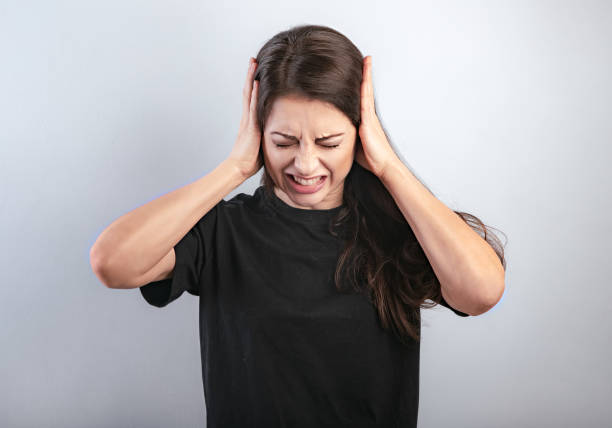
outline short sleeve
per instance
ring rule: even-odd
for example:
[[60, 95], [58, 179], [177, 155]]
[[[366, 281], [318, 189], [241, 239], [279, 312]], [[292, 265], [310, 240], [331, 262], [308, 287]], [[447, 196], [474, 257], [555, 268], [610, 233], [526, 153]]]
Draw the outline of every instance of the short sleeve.
[[140, 287], [140, 291], [144, 299], [150, 304], [157, 307], [164, 307], [179, 297], [186, 291], [195, 296], [200, 296], [200, 291], [202, 274], [205, 264], [210, 257], [216, 235], [218, 212], [220, 205], [226, 201], [222, 200], [205, 214], [174, 247], [175, 255], [175, 267], [171, 277], [158, 281], [151, 282]]
[[462, 312], [450, 306], [442, 296], [439, 304], [446, 307], [454, 312], [456, 315], [464, 317], [470, 316], [471, 315]]

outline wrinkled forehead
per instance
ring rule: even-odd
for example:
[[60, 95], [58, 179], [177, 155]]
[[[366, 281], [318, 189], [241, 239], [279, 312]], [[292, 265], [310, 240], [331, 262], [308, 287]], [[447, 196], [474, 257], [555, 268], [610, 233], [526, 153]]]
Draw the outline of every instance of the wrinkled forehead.
[[274, 102], [272, 106], [265, 126], [268, 133], [276, 131], [296, 136], [299, 138], [302, 133], [313, 134], [321, 134], [332, 133], [346, 130], [351, 124], [347, 117], [341, 111], [331, 104], [318, 100], [308, 99], [295, 96], [278, 97]]

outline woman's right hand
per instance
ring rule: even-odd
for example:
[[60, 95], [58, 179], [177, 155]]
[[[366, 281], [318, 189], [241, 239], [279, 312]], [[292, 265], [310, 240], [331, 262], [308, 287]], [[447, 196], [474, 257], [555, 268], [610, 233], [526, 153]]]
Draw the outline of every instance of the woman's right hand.
[[243, 91], [243, 100], [242, 117], [240, 122], [238, 135], [233, 148], [228, 158], [235, 163], [238, 168], [243, 175], [245, 180], [259, 171], [263, 164], [263, 160], [260, 156], [261, 134], [257, 121], [256, 112], [256, 105], [258, 92], [259, 82], [253, 79], [257, 65], [255, 59], [250, 58], [249, 62], [250, 64], [246, 80]]

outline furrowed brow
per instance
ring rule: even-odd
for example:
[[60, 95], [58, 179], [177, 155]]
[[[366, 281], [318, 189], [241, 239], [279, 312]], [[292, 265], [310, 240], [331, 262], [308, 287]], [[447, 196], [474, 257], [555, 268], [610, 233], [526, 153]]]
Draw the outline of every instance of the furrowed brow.
[[[277, 131], [274, 131], [270, 134], [277, 134], [289, 139], [296, 141], [299, 141], [297, 137], [287, 134], [282, 133]], [[344, 133], [337, 133], [339, 134], [334, 134], [323, 137], [317, 138], [316, 137], [315, 141], [323, 141], [339, 136], [344, 135]]]

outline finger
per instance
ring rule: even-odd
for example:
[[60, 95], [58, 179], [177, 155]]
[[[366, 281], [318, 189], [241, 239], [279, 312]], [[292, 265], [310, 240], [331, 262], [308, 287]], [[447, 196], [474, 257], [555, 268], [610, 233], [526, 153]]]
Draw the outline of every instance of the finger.
[[244, 105], [245, 109], [244, 110], [248, 112], [248, 107], [250, 99], [252, 88], [254, 69], [255, 69], [256, 63], [251, 57], [249, 60], [249, 67], [247, 72], [246, 79], [243, 89], [243, 97]]
[[256, 114], [257, 100], [259, 85], [259, 81], [253, 81], [253, 89], [251, 93], [251, 96], [249, 110], [249, 120], [251, 125], [256, 129], [258, 129], [258, 126]]
[[366, 96], [371, 100], [373, 100], [373, 89], [372, 72], [371, 74], [372, 66], [372, 60], [371, 56], [368, 56], [366, 66], [366, 74], [367, 80], [366, 78], [367, 83], [366, 88]]
[[244, 85], [243, 92], [243, 113], [242, 111], [243, 118], [248, 118], [249, 112], [251, 95], [253, 87], [253, 79], [254, 71], [256, 68], [256, 61], [251, 58], [249, 59], [250, 65], [247, 74], [246, 81]]
[[375, 113], [374, 105], [373, 90], [372, 82], [371, 65], [371, 56], [369, 56], [364, 59], [364, 66], [362, 82], [361, 99], [362, 114], [371, 114]]

